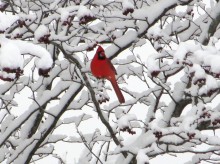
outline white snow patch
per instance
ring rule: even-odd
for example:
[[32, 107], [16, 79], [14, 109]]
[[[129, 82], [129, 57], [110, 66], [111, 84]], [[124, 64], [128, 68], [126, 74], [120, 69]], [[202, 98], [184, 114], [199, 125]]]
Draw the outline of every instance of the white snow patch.
[[36, 40], [38, 40], [42, 37], [49, 34], [49, 30], [47, 26], [43, 25], [40, 25], [36, 30], [34, 34]]

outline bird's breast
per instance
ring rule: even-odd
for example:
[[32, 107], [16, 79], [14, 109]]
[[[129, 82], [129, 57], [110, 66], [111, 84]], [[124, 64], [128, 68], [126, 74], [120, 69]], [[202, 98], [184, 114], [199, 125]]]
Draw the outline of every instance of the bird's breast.
[[94, 76], [98, 78], [105, 78], [109, 79], [110, 77], [114, 75], [113, 69], [112, 71], [111, 68], [107, 62], [106, 60], [92, 60], [91, 65], [91, 71]]

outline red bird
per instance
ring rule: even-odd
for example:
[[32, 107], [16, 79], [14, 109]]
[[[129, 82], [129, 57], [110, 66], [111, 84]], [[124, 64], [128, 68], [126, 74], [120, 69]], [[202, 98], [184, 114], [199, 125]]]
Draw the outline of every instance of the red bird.
[[97, 78], [102, 78], [106, 79], [110, 81], [114, 89], [120, 103], [124, 103], [125, 101], [124, 97], [117, 83], [115, 76], [117, 73], [114, 67], [110, 61], [106, 56], [104, 50], [101, 46], [99, 46], [93, 59], [92, 58], [91, 67], [91, 71], [93, 75]]

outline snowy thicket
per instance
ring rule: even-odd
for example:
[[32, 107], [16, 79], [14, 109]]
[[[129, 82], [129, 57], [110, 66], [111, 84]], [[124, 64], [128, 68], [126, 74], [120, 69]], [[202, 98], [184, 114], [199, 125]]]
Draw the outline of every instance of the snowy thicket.
[[[73, 163], [85, 164], [89, 163], [140, 164], [151, 163], [159, 157], [163, 160], [164, 154], [172, 154], [178, 160], [179, 155], [189, 153], [188, 163], [198, 163], [203, 161], [220, 163], [220, 105], [219, 101], [220, 79], [220, 0], [55, 0], [0, 0], [0, 6], [0, 130], [0, 163], [12, 163], [16, 164], [41, 163], [47, 162], [72, 164]], [[94, 55], [97, 45], [101, 45], [117, 70], [117, 80], [125, 98], [125, 103], [119, 103], [108, 81], [97, 79], [91, 74], [90, 63]], [[98, 102], [110, 100], [101, 104]]]

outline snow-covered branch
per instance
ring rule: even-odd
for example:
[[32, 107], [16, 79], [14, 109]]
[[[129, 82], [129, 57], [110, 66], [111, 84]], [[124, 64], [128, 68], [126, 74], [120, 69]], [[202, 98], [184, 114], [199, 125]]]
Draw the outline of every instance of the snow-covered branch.
[[[219, 1], [176, 0], [92, 0], [75, 0], [63, 1], [59, 0], [51, 1], [45, 0], [27, 1], [7, 1], [1, 0], [0, 5], [0, 111], [0, 163], [40, 163], [45, 160], [52, 160], [70, 164], [75, 158], [78, 163], [150, 163], [158, 160], [159, 155], [168, 154], [179, 155], [189, 153], [194, 155], [187, 160], [192, 163], [206, 161], [219, 163], [219, 145], [220, 111], [218, 99], [219, 95], [220, 62], [219, 43], [220, 34], [219, 21]], [[104, 79], [97, 79], [90, 69], [91, 61], [98, 46], [102, 46], [107, 56], [117, 72], [116, 79], [120, 89], [125, 99], [125, 103], [119, 103], [109, 82]], [[72, 153], [75, 149], [78, 153]]]

